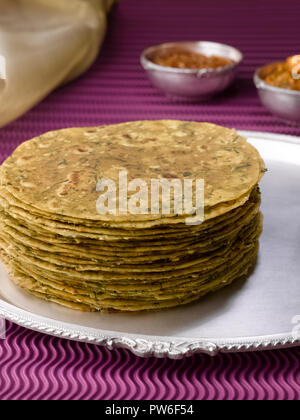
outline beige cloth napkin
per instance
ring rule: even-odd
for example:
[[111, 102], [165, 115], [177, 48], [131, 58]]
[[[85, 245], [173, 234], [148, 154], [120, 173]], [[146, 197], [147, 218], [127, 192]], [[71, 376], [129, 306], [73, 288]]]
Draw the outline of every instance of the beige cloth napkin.
[[107, 13], [115, 0], [0, 0], [0, 127], [17, 118], [36, 104], [58, 86], [75, 78], [87, 70], [93, 62], [97, 56], [106, 31]]

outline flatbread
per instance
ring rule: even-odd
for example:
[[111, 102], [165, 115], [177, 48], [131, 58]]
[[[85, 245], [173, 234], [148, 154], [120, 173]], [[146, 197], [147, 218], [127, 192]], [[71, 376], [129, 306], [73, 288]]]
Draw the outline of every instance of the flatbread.
[[[164, 309], [186, 304], [250, 274], [256, 263], [263, 220], [260, 210], [261, 196], [258, 183], [266, 170], [258, 151], [233, 130], [211, 124], [164, 120], [134, 122], [94, 128], [74, 128], [48, 133], [22, 144], [0, 167], [0, 256], [13, 282], [36, 297], [80, 311], [126, 312]], [[96, 190], [98, 180], [104, 178], [118, 181], [119, 171], [127, 171], [128, 181], [140, 177], [150, 185], [152, 179], [205, 179], [205, 218], [203, 224], [187, 225], [186, 219], [190, 214], [101, 214], [97, 213], [96, 204], [99, 194]]]
[[[265, 167], [256, 149], [234, 131], [211, 124], [164, 120], [135, 122], [92, 128], [73, 128], [49, 133], [24, 143], [3, 163], [1, 173], [1, 185], [16, 198], [42, 212], [58, 214], [67, 217], [89, 220], [116, 222], [129, 222], [158, 221], [157, 223], [167, 223], [172, 219], [179, 219], [173, 215], [164, 218], [160, 215], [102, 215], [97, 212], [96, 205], [99, 194], [96, 187], [99, 180], [105, 178], [118, 182], [120, 171], [127, 171], [129, 180], [141, 178], [150, 185], [152, 179], [162, 178], [173, 179], [205, 179], [205, 206], [207, 211], [224, 203], [232, 203], [232, 209], [239, 206], [241, 196], [246, 201], [254, 187], [262, 177]], [[219, 215], [229, 209], [225, 207]]]

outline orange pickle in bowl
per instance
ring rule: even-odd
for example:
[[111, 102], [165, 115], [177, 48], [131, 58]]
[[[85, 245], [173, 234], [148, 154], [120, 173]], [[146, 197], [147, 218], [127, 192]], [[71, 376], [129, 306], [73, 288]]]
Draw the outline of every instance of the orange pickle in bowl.
[[280, 62], [271, 64], [264, 67], [261, 71], [260, 77], [268, 84], [280, 88], [300, 91], [300, 55], [296, 55], [288, 58], [285, 62]]
[[212, 69], [220, 67], [225, 67], [230, 65], [234, 63], [234, 61], [230, 59], [224, 57], [216, 56], [207, 56], [203, 54], [187, 51], [174, 50], [172, 51], [158, 51], [152, 58], [152, 60], [155, 64], [168, 67], [184, 69]]
[[202, 41], [180, 42], [166, 43], [149, 47], [142, 52], [141, 59], [141, 63], [153, 85], [172, 99], [190, 101], [196, 102], [201, 101], [206, 101], [229, 87], [235, 79], [239, 65], [243, 58], [242, 53], [234, 47], [216, 42]]

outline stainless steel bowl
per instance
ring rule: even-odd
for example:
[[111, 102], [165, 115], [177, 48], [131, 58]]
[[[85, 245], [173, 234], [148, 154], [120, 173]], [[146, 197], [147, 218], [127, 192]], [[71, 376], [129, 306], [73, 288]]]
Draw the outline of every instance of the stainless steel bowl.
[[300, 91], [293, 90], [280, 88], [265, 83], [261, 76], [262, 73], [265, 67], [262, 67], [255, 72], [254, 78], [254, 82], [258, 90], [259, 95], [262, 102], [264, 106], [277, 116], [289, 123], [300, 124]]
[[[167, 43], [151, 47], [147, 49], [142, 53], [141, 60], [141, 64], [146, 71], [153, 85], [169, 96], [175, 98], [196, 101], [202, 101], [224, 90], [231, 84], [235, 77], [238, 66], [243, 58], [242, 53], [236, 49], [230, 46], [213, 42], [200, 41], [198, 42], [185, 42]], [[169, 50], [179, 50], [177, 49], [203, 54], [207, 56], [214, 55], [231, 59], [235, 62], [227, 66], [214, 69], [201, 69], [203, 70], [173, 68], [159, 65], [153, 63], [152, 59], [156, 53]]]

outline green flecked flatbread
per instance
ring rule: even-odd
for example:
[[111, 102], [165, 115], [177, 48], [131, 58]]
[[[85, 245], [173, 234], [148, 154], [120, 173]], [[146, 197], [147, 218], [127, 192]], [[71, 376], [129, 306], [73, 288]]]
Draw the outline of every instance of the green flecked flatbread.
[[[160, 220], [160, 223], [168, 223], [170, 218], [159, 215], [100, 215], [95, 208], [99, 194], [96, 190], [97, 182], [103, 178], [118, 181], [120, 171], [127, 170], [129, 180], [141, 178], [150, 185], [150, 180], [160, 178], [175, 179], [205, 179], [205, 205], [207, 210], [223, 203], [237, 202], [240, 197], [249, 195], [262, 176], [265, 167], [256, 149], [234, 131], [211, 124], [166, 120], [164, 121], [143, 121], [92, 128], [73, 128], [49, 133], [24, 143], [3, 163], [1, 171], [1, 185], [16, 198], [42, 212], [59, 214], [67, 217], [90, 220], [99, 220], [113, 222], [131, 222]], [[233, 204], [234, 209], [239, 204]]]
[[[119, 311], [139, 311], [168, 308], [185, 304], [195, 301], [205, 294], [218, 290], [247, 275], [253, 268], [256, 261], [258, 248], [256, 246], [244, 256], [241, 263], [236, 265], [232, 272], [227, 272], [218, 278], [207, 283], [203, 283], [195, 289], [189, 290], [162, 297], [158, 295], [156, 299], [137, 299], [137, 295], [127, 298], [123, 298], [118, 295], [114, 296], [106, 294], [91, 294], [87, 296], [83, 294], [78, 289], [59, 286], [52, 284], [47, 281], [43, 283], [42, 280], [38, 281], [23, 272], [9, 266], [8, 267], [11, 279], [19, 286], [25, 289], [31, 293], [43, 299], [61, 304], [70, 308], [88, 311], [100, 311], [104, 312]], [[6, 257], [2, 255], [4, 261]]]
[[51, 228], [39, 227], [25, 219], [18, 219], [16, 214], [9, 208], [9, 215], [4, 211], [2, 218], [4, 225], [8, 226], [6, 231], [11, 231], [11, 228], [33, 239], [40, 239], [49, 244], [62, 245], [66, 246], [71, 245], [70, 251], [74, 250], [78, 247], [79, 251], [83, 251], [88, 247], [89, 252], [95, 251], [106, 256], [113, 254], [120, 256], [134, 256], [137, 249], [139, 254], [155, 252], [171, 251], [173, 249], [175, 254], [181, 248], [189, 249], [194, 244], [204, 249], [211, 248], [211, 245], [223, 240], [235, 230], [246, 223], [252, 215], [258, 212], [260, 203], [260, 195], [256, 189], [246, 204], [238, 210], [232, 211], [228, 220], [222, 220], [218, 224], [218, 218], [215, 225], [206, 222], [202, 224], [203, 229], [199, 231], [191, 230], [188, 235], [182, 236], [179, 233], [175, 241], [167, 235], [163, 238], [160, 237], [155, 240], [149, 240], [142, 242], [140, 238], [138, 241], [120, 240], [116, 243], [113, 239], [112, 244], [108, 241], [96, 236], [98, 240], [92, 240], [88, 237], [77, 237], [75, 232], [73, 238], [71, 231], [68, 231], [65, 237], [65, 230], [53, 228], [56, 233], [51, 232]]
[[70, 277], [60, 273], [50, 271], [32, 264], [25, 264], [20, 257], [6, 254], [9, 259], [11, 265], [16, 267], [20, 270], [26, 271], [30, 275], [34, 277], [37, 275], [44, 278], [46, 276], [49, 281], [66, 286], [75, 287], [79, 287], [86, 290], [86, 293], [108, 291], [123, 295], [126, 293], [136, 294], [140, 293], [145, 297], [153, 292], [162, 291], [168, 289], [174, 292], [174, 287], [189, 288], [195, 286], [195, 281], [203, 283], [218, 278], [227, 270], [232, 270], [240, 261], [245, 259], [245, 255], [252, 249], [256, 247], [257, 242], [261, 232], [261, 219], [258, 223], [247, 236], [243, 238], [240, 247], [243, 248], [240, 252], [232, 252], [220, 266], [216, 267], [203, 267], [202, 270], [198, 270], [194, 273], [189, 273], [179, 277], [168, 278], [165, 276], [160, 279], [153, 279], [151, 275], [144, 279], [123, 281], [119, 279], [115, 280], [111, 279], [105, 279], [94, 281], [84, 280], [80, 278]]
[[[256, 149], [234, 131], [211, 124], [167, 120], [163, 121], [142, 121], [95, 128], [73, 128], [49, 133], [24, 143], [0, 166], [0, 256], [13, 282], [36, 297], [81, 311], [124, 312], [165, 309], [189, 303], [230, 284], [241, 277], [248, 276], [256, 263], [262, 229], [261, 196], [258, 184], [265, 171], [265, 166]], [[104, 215], [97, 213], [96, 204], [99, 194], [96, 190], [97, 182], [104, 177], [117, 181], [119, 172], [127, 170], [128, 180], [143, 178], [149, 186], [152, 179], [205, 179], [205, 221], [198, 225], [186, 225], [186, 213], [180, 215], [164, 214], [133, 215], [129, 214]]]
[[126, 267], [125, 269], [119, 266], [104, 267], [103, 265], [96, 265], [93, 270], [90, 270], [91, 266], [87, 267], [89, 269], [85, 271], [83, 266], [78, 266], [78, 270], [70, 264], [58, 265], [30, 254], [22, 252], [21, 246], [9, 246], [4, 240], [0, 241], [0, 245], [9, 256], [25, 265], [45, 270], [51, 275], [62, 277], [67, 281], [71, 278], [76, 280], [96, 282], [111, 281], [158, 281], [162, 279], [178, 278], [213, 269], [225, 264], [237, 256], [242, 254], [245, 248], [247, 251], [248, 237], [255, 235], [260, 234], [259, 226], [261, 217], [258, 214], [255, 219], [237, 235], [235, 242], [228, 244], [228, 247], [222, 249], [210, 255], [203, 256], [184, 263], [173, 263], [168, 266], [166, 264], [163, 270], [158, 267], [156, 269], [151, 266], [147, 267], [146, 265], [132, 268]]

